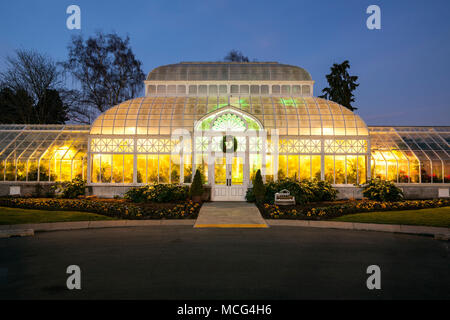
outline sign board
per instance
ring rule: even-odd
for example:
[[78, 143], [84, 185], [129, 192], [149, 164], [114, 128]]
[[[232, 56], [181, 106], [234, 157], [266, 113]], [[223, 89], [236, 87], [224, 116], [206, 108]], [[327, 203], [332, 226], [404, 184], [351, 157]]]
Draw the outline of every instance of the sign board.
[[449, 188], [439, 188], [438, 191], [439, 192], [438, 197], [441, 198], [449, 197]]
[[10, 190], [9, 194], [12, 196], [19, 195], [21, 194], [21, 187], [19, 186], [10, 186]]

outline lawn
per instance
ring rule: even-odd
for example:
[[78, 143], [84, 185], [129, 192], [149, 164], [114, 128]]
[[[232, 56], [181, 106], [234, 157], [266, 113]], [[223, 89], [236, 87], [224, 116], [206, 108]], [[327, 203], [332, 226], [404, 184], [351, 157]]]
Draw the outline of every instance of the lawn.
[[387, 224], [420, 225], [423, 226], [450, 227], [450, 207], [442, 207], [438, 208], [434, 208], [415, 210], [392, 211], [376, 212], [372, 212], [346, 215], [333, 219], [333, 221], [370, 223]]
[[16, 224], [37, 223], [62, 222], [81, 221], [115, 220], [114, 219], [106, 216], [86, 212], [70, 211], [55, 211], [37, 210], [13, 208], [0, 207], [0, 225]]

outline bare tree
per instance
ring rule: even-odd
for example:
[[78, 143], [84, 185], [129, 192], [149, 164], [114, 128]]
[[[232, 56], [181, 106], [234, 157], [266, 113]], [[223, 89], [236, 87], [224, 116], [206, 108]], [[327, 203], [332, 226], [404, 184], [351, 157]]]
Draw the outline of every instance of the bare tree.
[[33, 50], [17, 50], [14, 56], [8, 56], [6, 59], [6, 71], [0, 73], [0, 77], [4, 87], [10, 88], [15, 91], [21, 90], [25, 90], [36, 102], [42, 99], [47, 89], [57, 89], [61, 84], [60, 72], [58, 70], [56, 63], [48, 56], [37, 52]]
[[68, 120], [67, 115], [67, 107], [59, 95], [61, 88], [61, 73], [58, 69], [57, 65], [49, 56], [37, 52], [33, 50], [17, 50], [14, 56], [8, 56], [6, 59], [6, 70], [0, 74], [1, 89], [0, 94], [0, 114], [4, 115], [0, 118], [0, 123], [25, 123], [50, 124], [63, 123]]
[[109, 34], [97, 33], [96, 37], [90, 37], [85, 42], [81, 36], [74, 36], [69, 46], [68, 60], [62, 63], [65, 69], [79, 85], [79, 89], [65, 92], [65, 101], [69, 101], [72, 120], [84, 123], [90, 123], [100, 113], [105, 111], [109, 108], [124, 101], [135, 97], [141, 93], [145, 76], [141, 69], [142, 63], [136, 59], [129, 43], [129, 37], [123, 39], [116, 34]]

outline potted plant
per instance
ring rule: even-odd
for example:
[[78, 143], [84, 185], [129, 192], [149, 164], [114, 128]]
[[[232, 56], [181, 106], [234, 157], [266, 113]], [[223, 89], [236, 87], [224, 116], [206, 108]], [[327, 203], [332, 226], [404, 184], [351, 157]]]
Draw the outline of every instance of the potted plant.
[[191, 197], [194, 202], [201, 203], [202, 201], [202, 195], [204, 191], [203, 186], [201, 175], [201, 171], [197, 170], [194, 176], [194, 179], [191, 185], [190, 192]]

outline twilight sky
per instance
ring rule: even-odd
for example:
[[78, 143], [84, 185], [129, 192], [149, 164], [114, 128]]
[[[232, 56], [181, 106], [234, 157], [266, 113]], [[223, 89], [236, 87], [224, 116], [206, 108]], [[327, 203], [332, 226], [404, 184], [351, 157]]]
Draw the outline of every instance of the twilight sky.
[[[4, 66], [3, 59], [19, 48], [34, 49], [49, 55], [58, 61], [65, 60], [67, 53], [67, 45], [72, 35], [81, 33], [86, 37], [98, 31], [110, 32], [114, 31], [121, 35], [130, 35], [133, 51], [143, 63], [143, 71], [147, 73], [157, 66], [184, 61], [220, 61], [230, 49], [238, 49], [251, 58], [260, 61], [273, 61], [300, 66], [309, 71], [316, 82], [314, 96], [320, 95], [322, 88], [326, 86], [325, 74], [329, 73], [330, 65], [349, 59], [351, 66], [350, 73], [359, 76], [360, 87], [355, 91], [357, 112], [370, 125], [450, 125], [450, 0], [416, 1], [412, 0], [378, 1], [354, 0], [292, 0], [269, 1], [217, 0], [149, 0], [115, 1], [47, 0], [33, 1], [16, 0], [0, 2], [0, 71]], [[67, 30], [66, 25], [66, 9], [71, 3], [81, 7], [81, 30]], [[368, 30], [366, 26], [366, 9], [371, 3], [381, 7], [381, 30]]]

